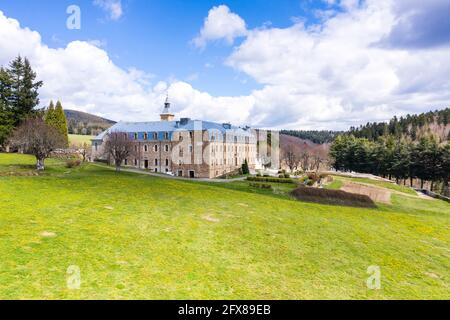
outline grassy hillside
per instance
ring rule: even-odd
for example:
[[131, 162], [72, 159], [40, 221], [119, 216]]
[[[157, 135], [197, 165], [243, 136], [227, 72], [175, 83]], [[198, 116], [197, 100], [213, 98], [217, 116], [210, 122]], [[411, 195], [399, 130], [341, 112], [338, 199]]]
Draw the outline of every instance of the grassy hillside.
[[64, 111], [68, 124], [68, 129], [70, 134], [96, 135], [110, 127], [117, 122], [107, 119], [91, 114], [83, 112], [72, 110], [66, 110]]
[[[111, 170], [89, 164], [75, 169], [68, 169], [56, 160], [48, 161], [49, 172], [36, 176], [23, 176], [22, 172], [32, 171], [33, 157], [0, 153], [0, 299], [26, 298], [101, 299], [109, 298], [164, 299], [233, 299], [299, 299], [334, 298], [343, 299], [432, 298], [449, 299], [449, 228], [450, 205], [440, 201], [428, 201], [408, 195], [393, 194], [393, 205], [380, 205], [378, 209], [359, 209], [298, 202], [288, 198], [286, 186], [281, 186], [272, 192], [252, 189], [244, 182], [218, 184], [171, 180], [123, 172], [118, 174]], [[368, 290], [366, 286], [367, 268], [372, 265], [381, 266], [382, 290]], [[81, 290], [66, 289], [67, 267], [77, 264], [81, 271]], [[10, 176], [20, 164], [21, 175]]]
[[91, 144], [91, 139], [95, 137], [94, 136], [86, 135], [81, 135], [69, 134], [69, 144], [71, 145], [75, 145], [81, 147], [86, 143], [89, 147]]

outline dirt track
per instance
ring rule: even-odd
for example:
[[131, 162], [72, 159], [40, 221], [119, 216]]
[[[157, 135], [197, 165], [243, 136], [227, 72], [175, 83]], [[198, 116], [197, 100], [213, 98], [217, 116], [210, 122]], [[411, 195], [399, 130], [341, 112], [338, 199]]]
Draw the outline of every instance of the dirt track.
[[345, 183], [341, 190], [352, 193], [364, 195], [368, 196], [375, 202], [390, 204], [391, 202], [391, 196], [392, 192], [389, 190], [372, 186], [365, 185], [357, 183], [349, 182], [345, 182]]

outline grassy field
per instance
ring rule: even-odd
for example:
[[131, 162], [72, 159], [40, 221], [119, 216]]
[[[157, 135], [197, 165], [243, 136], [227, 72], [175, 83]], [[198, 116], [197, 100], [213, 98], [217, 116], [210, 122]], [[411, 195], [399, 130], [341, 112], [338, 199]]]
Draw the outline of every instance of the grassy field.
[[[372, 185], [388, 189], [395, 191], [412, 195], [417, 195], [416, 191], [406, 186], [395, 184], [397, 183], [392, 183], [385, 181], [375, 180], [367, 178], [354, 178], [338, 176], [333, 176], [334, 181], [332, 181], [337, 183], [335, 184], [332, 183], [330, 187], [333, 188], [333, 187], [338, 189], [342, 186], [342, 182], [346, 181], [359, 183]], [[340, 181], [341, 185], [337, 187]]]
[[82, 147], [85, 142], [88, 146], [91, 145], [91, 139], [95, 137], [94, 136], [86, 135], [81, 135], [69, 134], [69, 144], [72, 145], [76, 145], [80, 147]]
[[[258, 299], [423, 299], [449, 299], [450, 241], [449, 223], [450, 204], [440, 201], [429, 201], [394, 193], [391, 205], [381, 205], [376, 209], [362, 209], [306, 203], [293, 200], [288, 195], [291, 185], [274, 185], [274, 191], [254, 189], [244, 182], [214, 184], [166, 179], [123, 172], [118, 174], [111, 170], [89, 164], [70, 170], [56, 160], [47, 161], [49, 171], [41, 176], [22, 175], [26, 170], [32, 171], [33, 157], [0, 154], [0, 172], [9, 172], [18, 168], [18, 176], [0, 175], [0, 299], [32, 298], [61, 299]], [[366, 286], [367, 268], [372, 265], [381, 267], [381, 290], [369, 290]], [[67, 285], [67, 267], [77, 265], [81, 271], [81, 286], [79, 290], [68, 290]]]

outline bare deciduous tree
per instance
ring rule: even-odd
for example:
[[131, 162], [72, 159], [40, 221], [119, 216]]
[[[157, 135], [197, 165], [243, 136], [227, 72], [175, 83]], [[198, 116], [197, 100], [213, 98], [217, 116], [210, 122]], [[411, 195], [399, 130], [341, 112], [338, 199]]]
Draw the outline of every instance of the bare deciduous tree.
[[116, 171], [120, 171], [121, 166], [123, 161], [133, 154], [134, 146], [132, 141], [126, 132], [112, 132], [107, 135], [105, 146], [105, 152], [107, 156], [111, 157], [114, 161], [115, 167], [116, 167]]
[[25, 121], [15, 129], [10, 140], [11, 144], [27, 153], [35, 155], [37, 161], [36, 166], [37, 170], [45, 170], [44, 162], [53, 150], [65, 147], [65, 140], [63, 135], [62, 135], [54, 128], [45, 123], [43, 119], [37, 117], [35, 118], [30, 118]]
[[283, 153], [283, 159], [286, 164], [289, 168], [291, 172], [297, 169], [299, 160], [294, 147], [292, 144], [289, 144], [285, 149]]
[[320, 167], [321, 164], [324, 163], [325, 159], [323, 159], [321, 155], [317, 154], [313, 156], [313, 168], [316, 172], [319, 171]]
[[308, 171], [310, 166], [310, 161], [309, 163], [310, 157], [310, 153], [307, 151], [303, 151], [301, 155], [302, 167], [302, 168], [304, 171]]

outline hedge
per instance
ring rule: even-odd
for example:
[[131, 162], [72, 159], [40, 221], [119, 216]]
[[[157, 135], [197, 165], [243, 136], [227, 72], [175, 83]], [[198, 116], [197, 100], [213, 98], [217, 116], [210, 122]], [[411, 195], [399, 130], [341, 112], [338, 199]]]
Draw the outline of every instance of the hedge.
[[293, 183], [295, 182], [291, 179], [289, 178], [285, 178], [267, 177], [247, 177], [247, 180], [250, 181], [264, 182], [283, 183]]

